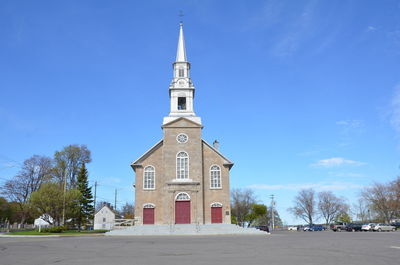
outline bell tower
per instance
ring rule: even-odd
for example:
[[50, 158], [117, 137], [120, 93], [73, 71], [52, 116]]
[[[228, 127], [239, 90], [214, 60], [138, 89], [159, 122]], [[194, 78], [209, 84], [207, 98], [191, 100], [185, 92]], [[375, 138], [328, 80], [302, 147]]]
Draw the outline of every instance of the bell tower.
[[173, 65], [173, 78], [169, 87], [170, 107], [170, 112], [168, 116], [164, 117], [163, 125], [172, 121], [178, 118], [184, 117], [197, 123], [201, 125], [201, 118], [196, 116], [193, 105], [195, 90], [194, 86], [190, 77], [190, 63], [187, 61], [185, 45], [183, 30], [183, 25], [184, 24], [180, 23], [180, 27], [179, 36], [176, 59]]

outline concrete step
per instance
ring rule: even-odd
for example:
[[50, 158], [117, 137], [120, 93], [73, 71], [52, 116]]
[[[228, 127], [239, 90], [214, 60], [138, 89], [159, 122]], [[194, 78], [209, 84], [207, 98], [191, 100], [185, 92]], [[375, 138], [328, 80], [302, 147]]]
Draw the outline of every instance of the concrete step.
[[177, 225], [148, 225], [136, 226], [128, 227], [124, 229], [117, 229], [106, 233], [107, 236], [118, 236], [149, 235], [230, 235], [239, 234], [262, 235], [266, 235], [267, 233], [263, 231], [258, 230], [254, 228], [243, 228], [236, 225], [226, 224], [208, 224], [204, 225], [186, 224], [181, 224]]

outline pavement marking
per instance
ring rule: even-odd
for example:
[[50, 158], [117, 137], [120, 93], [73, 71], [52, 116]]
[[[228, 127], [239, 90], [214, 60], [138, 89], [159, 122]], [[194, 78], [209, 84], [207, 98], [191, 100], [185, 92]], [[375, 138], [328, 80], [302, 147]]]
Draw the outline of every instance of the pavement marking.
[[400, 249], [400, 247], [398, 246], [390, 246], [390, 248], [396, 249]]

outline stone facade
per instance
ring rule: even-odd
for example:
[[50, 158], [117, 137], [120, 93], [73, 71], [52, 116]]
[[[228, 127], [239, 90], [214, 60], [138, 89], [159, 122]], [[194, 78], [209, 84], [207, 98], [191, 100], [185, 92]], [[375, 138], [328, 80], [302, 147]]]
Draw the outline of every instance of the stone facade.
[[[171, 112], [164, 120], [162, 127], [163, 131], [163, 139], [151, 148], [131, 165], [135, 172], [135, 212], [136, 224], [144, 224], [169, 225], [177, 223], [181, 215], [190, 214], [190, 218], [181, 220], [190, 224], [231, 223], [230, 212], [230, 197], [229, 172], [233, 164], [215, 148], [204, 141], [201, 134], [203, 128], [200, 117], [196, 116], [193, 109], [194, 87], [189, 75], [190, 64], [186, 60], [186, 52], [184, 46], [182, 25], [181, 24], [177, 60], [174, 64], [174, 77], [170, 87]], [[179, 201], [181, 197], [185, 201], [184, 206], [180, 206]], [[186, 160], [179, 160], [180, 154], [184, 154]], [[177, 67], [184, 69], [180, 74]], [[178, 135], [185, 138], [180, 141]], [[182, 164], [178, 161], [186, 161], [188, 162]], [[149, 173], [145, 173], [146, 169], [150, 170]], [[214, 180], [212, 185], [211, 178]]]

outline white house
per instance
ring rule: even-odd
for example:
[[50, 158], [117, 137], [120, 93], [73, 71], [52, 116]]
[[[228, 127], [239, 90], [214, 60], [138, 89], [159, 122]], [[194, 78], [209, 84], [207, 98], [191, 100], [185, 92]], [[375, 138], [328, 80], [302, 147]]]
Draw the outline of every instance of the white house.
[[114, 227], [116, 214], [115, 213], [113, 210], [106, 205], [105, 205], [95, 214], [94, 221], [94, 229], [105, 229], [110, 230]]
[[45, 214], [34, 220], [34, 226], [37, 227], [47, 227], [51, 226], [50, 222], [53, 223], [54, 221], [52, 217], [46, 214]]

